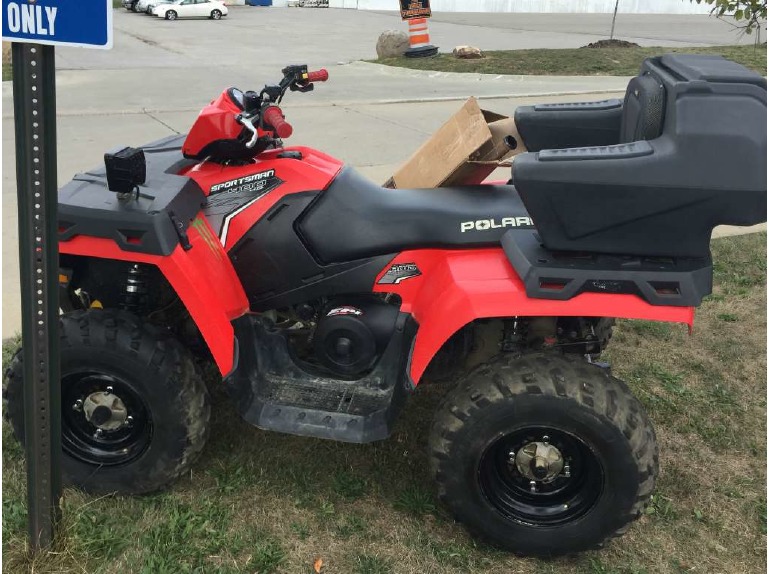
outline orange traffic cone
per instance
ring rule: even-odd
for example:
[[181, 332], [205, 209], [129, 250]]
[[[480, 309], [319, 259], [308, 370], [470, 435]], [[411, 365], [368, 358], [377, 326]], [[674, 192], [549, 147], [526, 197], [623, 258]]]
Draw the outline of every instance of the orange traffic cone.
[[428, 22], [427, 18], [417, 18], [408, 20], [410, 48], [405, 53], [405, 57], [423, 57], [436, 55], [438, 51], [438, 47], [431, 45], [428, 29]]

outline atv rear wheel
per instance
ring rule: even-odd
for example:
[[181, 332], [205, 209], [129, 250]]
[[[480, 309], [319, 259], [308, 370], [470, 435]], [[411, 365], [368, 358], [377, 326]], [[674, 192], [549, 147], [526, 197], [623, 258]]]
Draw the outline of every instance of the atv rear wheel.
[[[64, 482], [94, 493], [141, 494], [161, 489], [189, 469], [203, 448], [207, 437], [210, 408], [207, 390], [188, 352], [174, 339], [128, 313], [119, 311], [95, 310], [74, 312], [60, 317], [62, 408], [62, 471]], [[20, 442], [24, 443], [23, 370], [21, 352], [17, 352], [5, 374], [6, 413]]]
[[639, 402], [621, 381], [610, 376], [607, 372], [576, 357], [539, 353], [519, 358], [500, 356], [473, 371], [445, 397], [433, 424], [430, 441], [432, 467], [441, 498], [472, 533], [500, 547], [522, 555], [553, 556], [586, 550], [601, 544], [606, 538], [622, 534], [633, 520], [639, 517], [652, 493], [658, 468], [655, 433]]

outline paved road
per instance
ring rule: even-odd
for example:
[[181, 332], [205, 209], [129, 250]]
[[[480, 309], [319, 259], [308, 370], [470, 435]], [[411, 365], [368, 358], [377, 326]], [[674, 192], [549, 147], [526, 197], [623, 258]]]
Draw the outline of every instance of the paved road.
[[[475, 95], [489, 99], [483, 105], [494, 111], [511, 115], [516, 106], [539, 101], [573, 101], [577, 96], [554, 95], [593, 92], [577, 98], [595, 99], [622, 94], [628, 79], [599, 77], [573, 78], [448, 74], [395, 69], [355, 61], [374, 57], [375, 38], [383, 29], [404, 27], [395, 14], [338, 10], [233, 8], [225, 21], [187, 21], [167, 22], [122, 11], [115, 12], [115, 48], [109, 52], [68, 49], [57, 49], [59, 183], [98, 163], [104, 151], [119, 144], [138, 145], [169, 134], [187, 131], [199, 109], [228, 85], [257, 88], [266, 81], [276, 79], [283, 64], [301, 62], [330, 68], [331, 80], [311, 94], [290, 94], [284, 107], [296, 130], [291, 141], [317, 147], [356, 166], [376, 181], [384, 181], [459, 105], [456, 100]], [[584, 18], [544, 15], [437, 14], [431, 24], [434, 41], [442, 46], [470, 43], [486, 48], [576, 47], [603, 37], [601, 15]], [[3, 111], [3, 215], [3, 305], [2, 336], [9, 337], [20, 328], [16, 226], [16, 201], [11, 84], [2, 83]], [[647, 38], [625, 37], [641, 43], [674, 45], [670, 38], [681, 37], [684, 42], [707, 44], [732, 43], [732, 32], [727, 24], [698, 16], [676, 17], [673, 25], [665, 18], [623, 15], [623, 25]]]

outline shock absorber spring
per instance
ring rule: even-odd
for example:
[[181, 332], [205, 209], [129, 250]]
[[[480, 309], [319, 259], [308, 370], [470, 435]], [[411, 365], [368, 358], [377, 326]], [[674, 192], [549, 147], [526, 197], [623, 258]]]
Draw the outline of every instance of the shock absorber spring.
[[146, 271], [142, 265], [138, 264], [131, 264], [128, 269], [124, 290], [122, 306], [125, 310], [138, 314], [145, 308], [147, 300]]

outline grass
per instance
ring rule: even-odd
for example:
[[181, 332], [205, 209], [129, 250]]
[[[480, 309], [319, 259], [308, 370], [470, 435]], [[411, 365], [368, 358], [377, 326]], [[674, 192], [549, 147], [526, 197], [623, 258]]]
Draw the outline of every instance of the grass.
[[457, 59], [450, 53], [427, 58], [390, 58], [373, 61], [380, 64], [423, 70], [514, 75], [557, 75], [561, 76], [590, 75], [630, 76], [638, 74], [640, 65], [645, 58], [668, 52], [714, 54], [733, 60], [763, 75], [767, 74], [767, 48], [765, 44], [759, 47], [750, 46], [725, 46], [682, 48], [657, 47], [619, 48], [541, 49], [497, 51], [484, 52], [485, 57], [481, 59]]
[[[61, 539], [55, 552], [30, 559], [26, 553], [26, 499], [22, 451], [3, 422], [3, 573], [113, 573], [312, 574], [315, 560], [323, 560], [323, 573], [383, 574], [422, 573], [622, 574], [743, 573], [764, 571], [766, 548], [766, 234], [714, 240], [715, 289], [699, 309], [693, 336], [682, 327], [648, 322], [620, 321], [608, 353], [615, 375], [627, 381], [648, 409], [658, 431], [662, 468], [657, 490], [645, 515], [622, 537], [611, 542], [603, 550], [551, 561], [518, 558], [473, 541], [436, 500], [425, 462], [425, 444], [432, 413], [446, 388], [436, 384], [418, 388], [390, 440], [370, 445], [351, 445], [263, 432], [242, 422], [214, 380], [212, 435], [200, 462], [168, 491], [151, 496], [94, 498], [66, 489]], [[17, 342], [12, 340], [3, 350], [4, 364]]]

